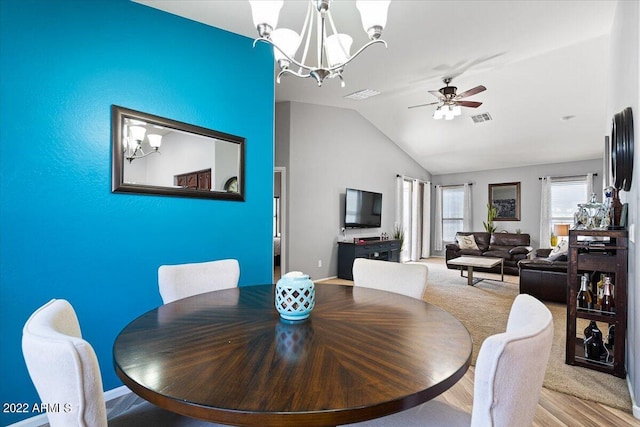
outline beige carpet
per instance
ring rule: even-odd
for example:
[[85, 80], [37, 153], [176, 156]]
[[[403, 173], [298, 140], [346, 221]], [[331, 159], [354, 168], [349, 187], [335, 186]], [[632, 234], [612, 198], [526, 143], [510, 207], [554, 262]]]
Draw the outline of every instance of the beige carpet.
[[[472, 287], [467, 285], [467, 279], [460, 277], [459, 271], [447, 269], [442, 259], [433, 258], [423, 261], [429, 265], [429, 277], [425, 300], [439, 306], [459, 318], [469, 331], [475, 344], [471, 362], [474, 366], [480, 345], [487, 336], [504, 331], [512, 302], [518, 294], [518, 277], [505, 275], [505, 282], [494, 280], [485, 280]], [[546, 303], [554, 318], [554, 338], [549, 362], [544, 382], [544, 387], [587, 400], [599, 402], [631, 413], [632, 405], [626, 380], [607, 374], [580, 367], [565, 365], [566, 304]], [[475, 277], [491, 277], [499, 279], [499, 275], [477, 273]]]

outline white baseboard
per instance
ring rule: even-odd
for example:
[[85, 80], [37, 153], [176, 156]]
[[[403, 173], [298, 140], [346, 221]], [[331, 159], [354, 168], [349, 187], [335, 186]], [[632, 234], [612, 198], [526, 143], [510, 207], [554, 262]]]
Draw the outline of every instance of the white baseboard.
[[[29, 418], [7, 426], [8, 427], [39, 427], [43, 425], [48, 423], [48, 419], [46, 414], [41, 414], [36, 416]], [[116, 399], [132, 392], [124, 385], [119, 387], [105, 392], [104, 397], [107, 404], [108, 405], [110, 401]]]
[[336, 276], [331, 276], [329, 277], [317, 279], [313, 279], [314, 282], [318, 282], [328, 280], [335, 279], [338, 277]]
[[635, 398], [633, 388], [628, 375], [627, 376], [626, 378], [629, 391], [632, 404], [632, 413], [635, 418], [640, 419], [640, 407], [636, 401]]

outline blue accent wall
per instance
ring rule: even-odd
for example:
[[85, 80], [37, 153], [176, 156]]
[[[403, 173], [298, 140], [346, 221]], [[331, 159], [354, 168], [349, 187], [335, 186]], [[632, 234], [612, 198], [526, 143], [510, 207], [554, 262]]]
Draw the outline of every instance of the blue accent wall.
[[[252, 48], [252, 40], [125, 0], [1, 0], [0, 5], [0, 277], [0, 402], [39, 402], [21, 354], [21, 332], [25, 321], [36, 308], [53, 298], [67, 298], [76, 309], [84, 337], [93, 344], [99, 359], [106, 391], [121, 386], [112, 366], [111, 349], [117, 333], [138, 315], [162, 303], [157, 288], [158, 265], [237, 257], [241, 267], [240, 285], [272, 282], [272, 228], [274, 87], [272, 54], [265, 44]], [[246, 202], [239, 202], [111, 193], [110, 109], [113, 104], [245, 137], [246, 141]], [[0, 414], [1, 426], [34, 414]]]

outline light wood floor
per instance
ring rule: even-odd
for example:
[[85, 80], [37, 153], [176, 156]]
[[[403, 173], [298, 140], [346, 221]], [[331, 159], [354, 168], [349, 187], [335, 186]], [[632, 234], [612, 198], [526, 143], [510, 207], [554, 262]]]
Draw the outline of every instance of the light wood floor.
[[[564, 426], [579, 427], [636, 427], [640, 426], [640, 421], [628, 413], [596, 403], [582, 400], [575, 397], [543, 388], [540, 397], [533, 427], [559, 427]], [[472, 407], [473, 395], [473, 385], [474, 367], [470, 367], [464, 377], [442, 396], [450, 404], [470, 412]]]

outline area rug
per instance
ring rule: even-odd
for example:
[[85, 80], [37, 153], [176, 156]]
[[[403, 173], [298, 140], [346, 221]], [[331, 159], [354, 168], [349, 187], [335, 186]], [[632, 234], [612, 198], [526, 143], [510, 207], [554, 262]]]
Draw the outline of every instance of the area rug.
[[[423, 260], [429, 267], [428, 284], [424, 299], [446, 310], [458, 318], [468, 328], [473, 340], [472, 364], [475, 365], [478, 351], [484, 339], [490, 335], [504, 332], [512, 302], [518, 294], [518, 276], [505, 276], [505, 282], [497, 280], [485, 280], [468, 287], [466, 278], [462, 278], [457, 270], [448, 270], [442, 259]], [[590, 401], [595, 401], [631, 413], [632, 404], [626, 380], [604, 373], [565, 364], [566, 310], [566, 304], [545, 303], [552, 313], [554, 320], [554, 336], [550, 358], [544, 380], [544, 387]], [[482, 277], [500, 279], [499, 275], [476, 272], [475, 277]]]

